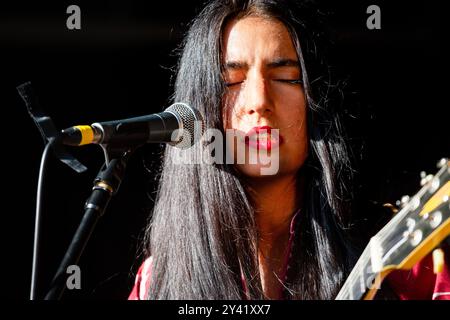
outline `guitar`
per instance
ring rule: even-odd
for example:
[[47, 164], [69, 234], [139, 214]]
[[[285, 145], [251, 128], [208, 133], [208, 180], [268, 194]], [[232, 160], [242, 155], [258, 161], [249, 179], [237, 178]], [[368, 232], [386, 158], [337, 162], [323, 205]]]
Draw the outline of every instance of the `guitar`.
[[439, 171], [434, 175], [423, 177], [422, 182], [422, 187], [413, 197], [404, 199], [402, 208], [369, 242], [337, 296], [335, 300], [369, 300], [373, 299], [383, 280], [390, 272], [398, 269], [409, 270], [424, 257], [441, 243], [450, 233], [450, 160], [442, 159], [438, 164]]

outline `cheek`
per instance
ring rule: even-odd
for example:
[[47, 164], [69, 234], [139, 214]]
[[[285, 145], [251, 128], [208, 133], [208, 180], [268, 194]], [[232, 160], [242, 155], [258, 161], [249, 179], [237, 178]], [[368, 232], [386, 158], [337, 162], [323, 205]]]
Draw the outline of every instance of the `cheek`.
[[[301, 140], [306, 138], [307, 130], [307, 119], [306, 114], [307, 112], [305, 103], [303, 102], [303, 95], [295, 100], [285, 101], [284, 110], [286, 111], [282, 113], [283, 123], [283, 127], [287, 128], [286, 133], [291, 139], [296, 140]], [[301, 104], [297, 101], [302, 101]]]
[[302, 167], [308, 155], [309, 149], [309, 141], [308, 137], [307, 128], [306, 114], [303, 112], [298, 114], [295, 123], [286, 134], [287, 134], [287, 141], [285, 152], [283, 153], [284, 157], [284, 165], [290, 170], [295, 171]]
[[295, 124], [293, 127], [293, 134], [295, 139], [297, 140], [301, 140], [306, 139], [307, 131], [306, 109], [303, 105], [301, 108], [297, 109], [296, 114], [292, 115], [292, 119], [295, 119]]
[[298, 152], [299, 154], [302, 164], [307, 155], [309, 143], [308, 137], [307, 122], [307, 110], [304, 104], [298, 113], [297, 121], [298, 125], [295, 127], [294, 136], [294, 140], [298, 148]]
[[225, 94], [223, 99], [222, 100], [222, 116], [224, 129], [240, 128], [239, 127], [240, 119], [242, 118], [237, 112], [237, 110], [235, 106], [237, 102], [238, 96], [237, 94], [229, 93]]

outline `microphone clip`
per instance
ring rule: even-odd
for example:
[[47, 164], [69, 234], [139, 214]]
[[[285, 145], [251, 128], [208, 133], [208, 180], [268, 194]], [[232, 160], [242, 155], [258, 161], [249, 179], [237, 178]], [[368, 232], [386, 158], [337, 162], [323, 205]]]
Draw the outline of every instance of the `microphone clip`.
[[46, 144], [53, 139], [52, 148], [56, 157], [62, 162], [78, 173], [82, 173], [88, 169], [65, 149], [62, 143], [60, 134], [57, 130], [52, 120], [43, 110], [40, 106], [36, 95], [32, 87], [31, 82], [27, 82], [18, 86], [17, 89], [19, 94], [24, 101], [28, 112], [39, 130]]

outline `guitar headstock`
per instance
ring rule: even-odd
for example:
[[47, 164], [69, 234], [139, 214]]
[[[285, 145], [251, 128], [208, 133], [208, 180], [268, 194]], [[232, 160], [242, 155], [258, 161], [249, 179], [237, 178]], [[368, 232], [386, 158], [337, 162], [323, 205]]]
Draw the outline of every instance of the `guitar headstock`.
[[439, 171], [434, 175], [422, 175], [422, 188], [413, 196], [407, 200], [403, 199], [402, 208], [396, 215], [371, 241], [371, 259], [373, 271], [377, 272], [395, 269], [410, 269], [422, 258], [446, 238], [450, 233], [450, 163], [448, 159], [442, 159], [438, 164]]
[[434, 175], [422, 175], [422, 188], [411, 198], [404, 197], [401, 202], [402, 207], [391, 220], [372, 238], [341, 289], [336, 298], [337, 300], [372, 299], [379, 288], [383, 279], [392, 271], [396, 269], [409, 269], [441, 243], [450, 233], [450, 163], [448, 159], [442, 159], [438, 164], [439, 171]]

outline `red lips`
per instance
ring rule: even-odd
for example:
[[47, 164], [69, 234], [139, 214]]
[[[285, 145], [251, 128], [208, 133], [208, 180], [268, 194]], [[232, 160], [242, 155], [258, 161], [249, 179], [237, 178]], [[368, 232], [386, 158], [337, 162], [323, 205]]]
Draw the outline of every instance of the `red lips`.
[[246, 133], [245, 138], [245, 144], [249, 146], [258, 150], [262, 149], [270, 151], [271, 149], [279, 146], [282, 142], [282, 138], [278, 133], [272, 132], [273, 128], [269, 126], [256, 126], [251, 129]]

